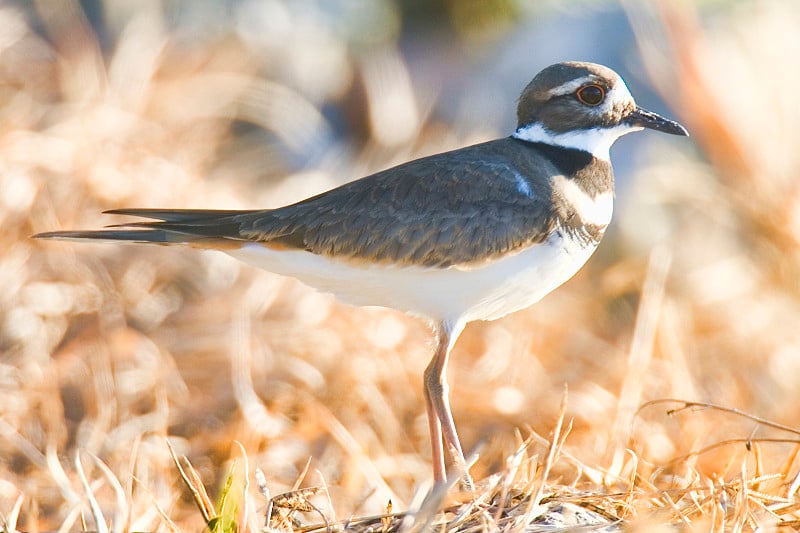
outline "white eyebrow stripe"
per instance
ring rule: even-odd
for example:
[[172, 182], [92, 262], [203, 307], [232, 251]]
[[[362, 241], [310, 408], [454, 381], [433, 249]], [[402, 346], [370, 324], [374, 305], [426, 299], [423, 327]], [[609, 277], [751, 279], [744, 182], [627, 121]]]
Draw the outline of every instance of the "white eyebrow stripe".
[[595, 76], [588, 75], [565, 83], [550, 90], [548, 94], [552, 96], [559, 96], [572, 93], [573, 92], [582, 86], [596, 80]]

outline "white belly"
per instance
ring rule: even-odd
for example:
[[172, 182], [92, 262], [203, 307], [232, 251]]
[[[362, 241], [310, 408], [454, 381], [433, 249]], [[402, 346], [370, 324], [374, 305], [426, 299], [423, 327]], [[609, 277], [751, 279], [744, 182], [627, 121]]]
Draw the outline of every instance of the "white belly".
[[257, 267], [279, 274], [293, 277], [318, 290], [332, 293], [346, 303], [362, 306], [379, 306], [397, 309], [415, 315], [438, 321], [465, 322], [476, 320], [493, 320], [531, 305], [573, 276], [589, 258], [597, 246], [583, 247], [557, 233], [545, 242], [528, 248], [511, 256], [499, 259], [474, 268], [393, 267], [386, 265], [362, 265], [352, 262], [345, 262], [303, 251], [273, 250], [258, 244], [246, 244], [242, 249], [226, 251], [232, 256]]

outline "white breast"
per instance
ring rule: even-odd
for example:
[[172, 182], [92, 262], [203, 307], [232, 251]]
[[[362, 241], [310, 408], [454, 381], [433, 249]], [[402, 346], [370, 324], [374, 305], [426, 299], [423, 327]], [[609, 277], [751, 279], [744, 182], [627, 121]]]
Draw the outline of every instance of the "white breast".
[[585, 248], [559, 232], [554, 232], [548, 240], [517, 253], [473, 268], [398, 267], [387, 265], [366, 265], [333, 259], [303, 251], [275, 250], [254, 243], [226, 253], [250, 264], [275, 273], [293, 277], [318, 290], [332, 293], [343, 301], [354, 305], [389, 307], [434, 320], [460, 321], [493, 320], [531, 305], [573, 276], [590, 257], [596, 246]]

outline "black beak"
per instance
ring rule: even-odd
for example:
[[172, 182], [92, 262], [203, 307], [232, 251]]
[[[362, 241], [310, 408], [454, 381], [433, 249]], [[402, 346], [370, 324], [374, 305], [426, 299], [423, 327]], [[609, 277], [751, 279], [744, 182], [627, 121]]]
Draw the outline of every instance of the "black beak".
[[653, 112], [648, 111], [638, 106], [630, 115], [623, 120], [631, 126], [647, 128], [673, 135], [689, 136], [687, 129], [677, 122], [665, 118]]

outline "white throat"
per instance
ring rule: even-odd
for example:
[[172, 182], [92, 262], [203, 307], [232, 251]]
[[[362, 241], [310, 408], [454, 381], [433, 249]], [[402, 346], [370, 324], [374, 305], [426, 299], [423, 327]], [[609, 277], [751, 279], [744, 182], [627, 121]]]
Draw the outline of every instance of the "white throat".
[[564, 133], [553, 133], [539, 123], [535, 123], [518, 128], [513, 135], [514, 138], [530, 142], [539, 142], [560, 147], [580, 150], [590, 153], [597, 159], [610, 160], [609, 150], [613, 143], [621, 136], [628, 133], [641, 130], [641, 127], [636, 127], [625, 124], [621, 124], [611, 128], [596, 128], [576, 130]]

